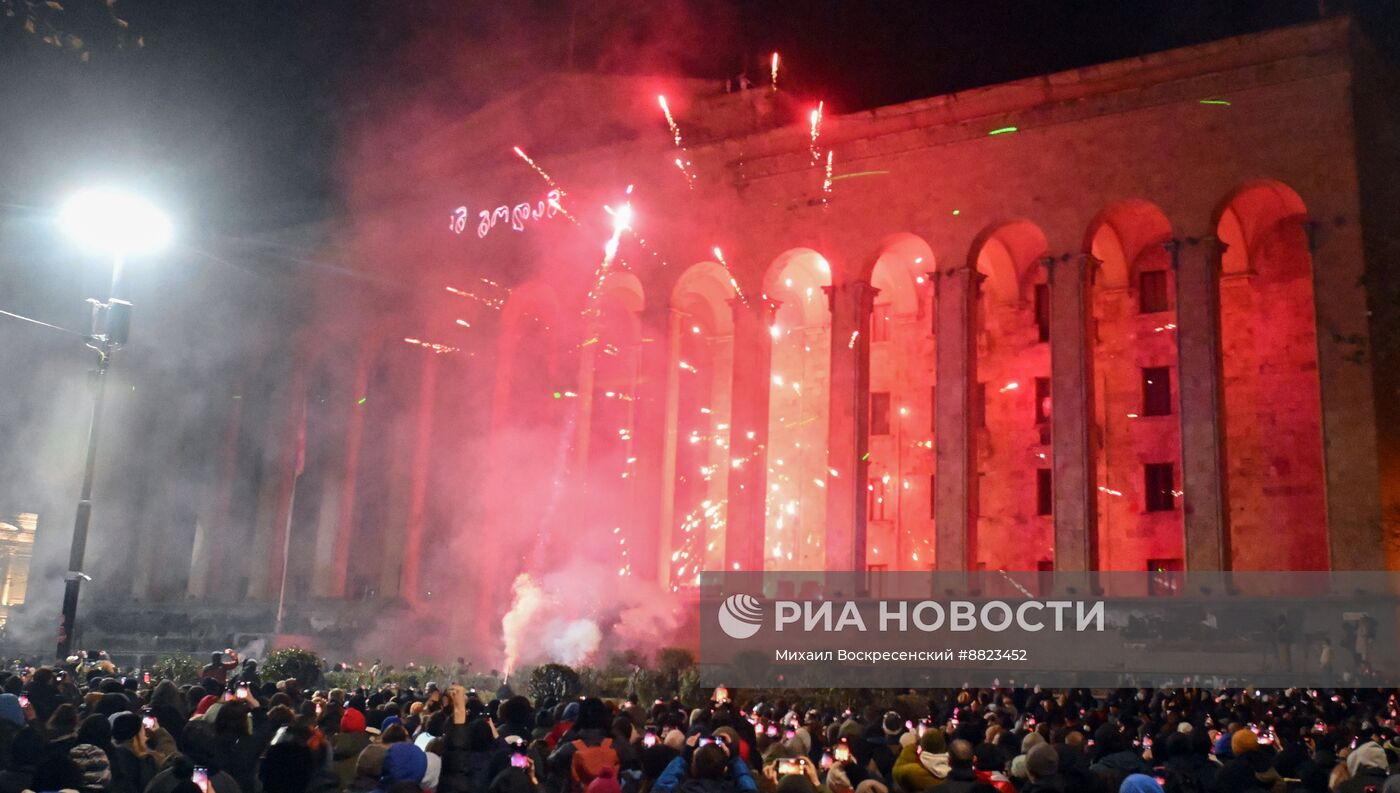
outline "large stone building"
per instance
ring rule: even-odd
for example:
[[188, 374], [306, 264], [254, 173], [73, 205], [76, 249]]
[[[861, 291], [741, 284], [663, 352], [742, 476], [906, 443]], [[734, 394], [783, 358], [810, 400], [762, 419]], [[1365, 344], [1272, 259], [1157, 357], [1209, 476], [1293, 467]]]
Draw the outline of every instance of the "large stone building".
[[[1343, 18], [852, 114], [762, 84], [739, 92], [701, 81], [564, 75], [533, 83], [464, 118], [416, 119], [366, 139], [356, 152], [340, 249], [361, 275], [332, 281], [276, 374], [249, 369], [245, 385], [269, 384], [263, 404], [229, 403], [216, 486], [198, 511], [189, 574], [153, 572], [145, 597], [277, 600], [285, 579], [290, 600], [385, 597], [419, 604], [466, 581], [484, 622], [498, 619], [516, 571], [560, 567], [583, 555], [608, 574], [686, 586], [700, 569], [1378, 569], [1397, 565], [1384, 529], [1400, 507], [1400, 324], [1395, 80]], [[252, 409], [267, 434], [247, 439]]]

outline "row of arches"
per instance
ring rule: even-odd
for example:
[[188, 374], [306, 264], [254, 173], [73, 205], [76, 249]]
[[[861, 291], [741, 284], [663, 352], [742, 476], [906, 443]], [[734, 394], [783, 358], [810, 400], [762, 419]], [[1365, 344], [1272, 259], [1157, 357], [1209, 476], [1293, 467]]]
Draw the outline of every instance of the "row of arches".
[[[869, 408], [865, 491], [866, 563], [887, 569], [930, 569], [935, 552], [934, 511], [937, 405], [934, 271], [958, 268], [957, 260], [936, 261], [932, 247], [916, 234], [897, 234], [884, 241], [867, 274], [874, 297], [851, 338], [833, 338], [831, 287], [846, 279], [820, 251], [803, 247], [782, 253], [765, 269], [761, 295], [741, 295], [723, 264], [705, 260], [683, 271], [670, 290], [667, 323], [645, 328], [643, 287], [630, 273], [609, 281], [600, 291], [595, 353], [579, 347], [577, 409], [552, 413], [555, 430], [572, 436], [580, 467], [628, 482], [610, 512], [589, 517], [598, 530], [614, 522], [637, 549], [657, 513], [662, 524], [653, 548], [663, 579], [682, 584], [731, 560], [728, 499], [736, 472], [760, 468], [764, 508], [761, 566], [767, 569], [823, 569], [828, 487], [851, 471], [828, 457], [833, 352], [858, 343], [869, 345]], [[1224, 444], [1234, 568], [1310, 569], [1326, 565], [1327, 548], [1316, 330], [1305, 205], [1281, 182], [1246, 184], [1224, 201], [1212, 228], [1219, 243]], [[1079, 247], [1092, 264], [1090, 330], [1098, 563], [1103, 570], [1174, 567], [1184, 558], [1174, 268], [1168, 242], [1180, 234], [1155, 204], [1135, 198], [1111, 205], [1091, 221]], [[1028, 218], [994, 224], [975, 238], [965, 265], [981, 277], [974, 316], [976, 391], [971, 400], [977, 481], [975, 563], [990, 569], [1046, 569], [1054, 565], [1051, 367], [1049, 245], [1042, 229]], [[559, 402], [510, 372], [528, 330], [513, 329], [509, 305], [497, 404], [505, 425], [542, 426], [531, 405]], [[736, 391], [736, 311], [765, 312], [770, 382], [763, 397]], [[665, 340], [664, 415], [651, 427], [636, 413], [638, 383], [647, 379], [640, 350], [647, 338]], [[640, 434], [662, 433], [660, 483], [649, 493], [629, 469]], [[735, 426], [738, 400], [766, 398], [766, 425]], [[733, 453], [739, 433], [764, 440], [756, 454]], [[592, 488], [612, 488], [589, 474]], [[525, 324], [548, 325], [538, 315]]]

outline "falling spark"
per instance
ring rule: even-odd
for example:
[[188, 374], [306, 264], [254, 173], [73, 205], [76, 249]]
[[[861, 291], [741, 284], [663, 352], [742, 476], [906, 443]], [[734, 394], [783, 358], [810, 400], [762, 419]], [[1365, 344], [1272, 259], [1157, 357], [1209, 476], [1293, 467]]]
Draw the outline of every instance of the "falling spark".
[[1019, 388], [1019, 383], [1014, 381], [1007, 384], [999, 389], [999, 393], [1005, 393], [1009, 391], [1016, 390]]
[[688, 168], [686, 163], [679, 157], [674, 160], [676, 165], [685, 178], [690, 189], [694, 190], [694, 178]]
[[778, 87], [777, 83], [780, 64], [780, 57], [778, 52], [774, 51], [771, 56], [770, 73], [772, 90], [776, 91]]
[[362, 405], [366, 403], [367, 401], [367, 396], [358, 399], [357, 402], [358, 405]]
[[504, 305], [504, 300], [500, 298], [486, 297], [481, 296], [469, 291], [460, 289], [450, 286], [444, 287], [448, 292], [459, 296], [477, 301], [490, 308], [500, 310]]
[[716, 260], [725, 270], [729, 277], [729, 282], [731, 287], [744, 305], [748, 306], [748, 301], [735, 276], [720, 247], [715, 246], [712, 250]]
[[456, 324], [466, 328], [470, 328], [471, 326], [469, 322], [463, 319], [456, 319]]
[[999, 128], [990, 131], [986, 134], [993, 136], [1014, 133], [1018, 131], [1018, 127], [1014, 126], [1009, 126], [1005, 127]]
[[854, 349], [856, 343], [860, 332], [861, 331], [857, 330], [853, 331], [848, 342], [848, 349]]
[[418, 346], [438, 354], [449, 353], [460, 351], [460, 348], [406, 337], [402, 341], [414, 346]]
[[673, 137], [674, 144], [679, 148], [682, 144], [682, 138], [680, 130], [674, 118], [664, 95], [659, 95], [658, 98], [659, 105], [663, 111], [671, 133]]
[[820, 128], [823, 116], [824, 104], [824, 99], [810, 114], [810, 141], [809, 148], [812, 158], [814, 164], [819, 161], [820, 157], [817, 149], [817, 145], [820, 134]]
[[538, 174], [545, 182], [558, 191], [562, 197], [565, 193], [557, 184], [551, 176], [546, 172], [529, 156], [525, 153], [521, 147], [515, 146], [513, 149], [514, 153]]
[[833, 177], [833, 168], [834, 150], [828, 150], [825, 168], [825, 176], [823, 184], [823, 204], [827, 203], [827, 198], [832, 194]]
[[1222, 99], [1201, 99], [1198, 104], [1209, 105], [1230, 106], [1232, 102]]

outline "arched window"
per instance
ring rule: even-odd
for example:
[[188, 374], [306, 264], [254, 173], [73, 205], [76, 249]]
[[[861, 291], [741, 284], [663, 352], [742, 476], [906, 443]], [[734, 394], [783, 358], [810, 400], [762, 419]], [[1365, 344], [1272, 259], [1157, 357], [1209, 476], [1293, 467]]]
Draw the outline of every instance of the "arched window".
[[[830, 264], [819, 254], [806, 248], [787, 252], [770, 265], [763, 293], [779, 302], [771, 332], [773, 337], [767, 462], [769, 490], [766, 503], [766, 544], [764, 556], [766, 569], [823, 570], [824, 555], [820, 545], [825, 535], [828, 425], [831, 341], [829, 299], [823, 288], [832, 284]], [[737, 460], [731, 464], [741, 465], [759, 462]]]

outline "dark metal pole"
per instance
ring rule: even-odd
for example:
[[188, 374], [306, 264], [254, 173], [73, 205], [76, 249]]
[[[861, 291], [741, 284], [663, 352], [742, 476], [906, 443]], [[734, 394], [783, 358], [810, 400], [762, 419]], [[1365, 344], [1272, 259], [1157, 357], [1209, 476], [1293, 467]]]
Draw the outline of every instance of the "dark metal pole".
[[[98, 442], [104, 403], [107, 370], [114, 346], [105, 326], [101, 335], [97, 337], [98, 366], [94, 373], [95, 377], [93, 410], [90, 424], [83, 483], [75, 519], [68, 571], [66, 575], [62, 616], [57, 645], [57, 657], [60, 662], [69, 657], [76, 632], [76, 619], [81, 580], [85, 577], [82, 571], [91, 515]], [[116, 296], [123, 263], [119, 257], [114, 262], [108, 305]]]

